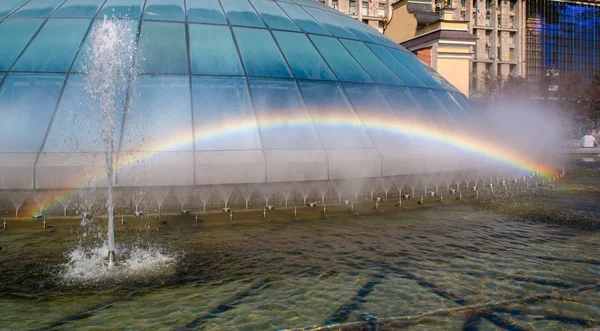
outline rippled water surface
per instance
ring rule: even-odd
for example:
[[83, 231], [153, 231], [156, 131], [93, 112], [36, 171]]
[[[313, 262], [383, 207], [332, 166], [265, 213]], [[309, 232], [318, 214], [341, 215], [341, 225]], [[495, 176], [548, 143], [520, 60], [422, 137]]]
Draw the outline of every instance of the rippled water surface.
[[[81, 329], [88, 327], [119, 328], [176, 328], [261, 330], [340, 325], [347, 329], [467, 329], [554, 330], [558, 328], [579, 328], [597, 325], [600, 318], [600, 237], [598, 233], [509, 218], [466, 205], [456, 205], [436, 208], [394, 212], [367, 216], [343, 215], [305, 220], [262, 220], [257, 216], [255, 222], [194, 222], [193, 218], [173, 217], [165, 226], [151, 221], [133, 221], [117, 226], [117, 240], [125, 246], [142, 247], [150, 243], [177, 258], [164, 270], [137, 277], [122, 276], [112, 280], [78, 282], [61, 277], [68, 252], [81, 244], [81, 226], [75, 220], [61, 220], [45, 231], [36, 221], [22, 221], [1, 234], [0, 273], [0, 327]], [[377, 315], [378, 319], [370, 323], [363, 320], [368, 313]]]

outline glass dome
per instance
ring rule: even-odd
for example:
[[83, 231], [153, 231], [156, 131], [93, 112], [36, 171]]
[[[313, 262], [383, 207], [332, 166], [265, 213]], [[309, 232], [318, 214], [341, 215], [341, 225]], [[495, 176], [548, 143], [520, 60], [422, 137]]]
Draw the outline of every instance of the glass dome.
[[74, 187], [103, 183], [93, 174], [105, 165], [100, 134], [101, 113], [88, 110], [83, 84], [86, 72], [86, 53], [91, 27], [106, 16], [130, 18], [137, 34], [139, 75], [121, 100], [117, 114], [116, 181], [119, 186], [191, 185], [318, 180], [387, 176], [458, 169], [457, 164], [444, 157], [450, 150], [423, 151], [418, 144], [420, 137], [397, 131], [382, 129], [372, 119], [409, 120], [432, 130], [465, 129], [471, 119], [469, 100], [411, 53], [370, 27], [316, 1], [307, 0], [3, 0], [0, 4], [0, 171], [3, 189], [40, 189]]

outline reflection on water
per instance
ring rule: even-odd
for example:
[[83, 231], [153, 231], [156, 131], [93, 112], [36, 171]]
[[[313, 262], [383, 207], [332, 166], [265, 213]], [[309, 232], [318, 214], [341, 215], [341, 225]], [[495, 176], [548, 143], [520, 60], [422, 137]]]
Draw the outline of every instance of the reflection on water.
[[[82, 245], [78, 221], [64, 221], [45, 231], [31, 223], [16, 224], [1, 236], [3, 249], [0, 255], [0, 303], [4, 308], [0, 318], [0, 325], [22, 328], [56, 327], [77, 329], [88, 326], [111, 328], [137, 328], [182, 327], [204, 329], [248, 329], [259, 330], [344, 324], [348, 330], [366, 327], [365, 314], [377, 314], [376, 322], [385, 328], [422, 329], [529, 329], [551, 330], [559, 327], [576, 328], [597, 324], [600, 311], [600, 243], [598, 233], [509, 218], [461, 205], [368, 216], [335, 216], [313, 220], [207, 223], [195, 223], [192, 217], [173, 218], [166, 224], [132, 220], [116, 227], [119, 241], [134, 248], [140, 237], [167, 252], [177, 252], [177, 263], [172, 263], [162, 272], [141, 272], [145, 277], [129, 279], [132, 274], [122, 273], [115, 282], [65, 282], [60, 268], [69, 258], [67, 248]], [[87, 275], [80, 267], [77, 275]]]

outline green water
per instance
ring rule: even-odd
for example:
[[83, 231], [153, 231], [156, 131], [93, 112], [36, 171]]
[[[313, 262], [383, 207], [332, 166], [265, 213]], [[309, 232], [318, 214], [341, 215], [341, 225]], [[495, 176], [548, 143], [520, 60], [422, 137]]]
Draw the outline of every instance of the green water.
[[[581, 329], [600, 325], [600, 232], [522, 217], [513, 212], [491, 209], [474, 201], [461, 204], [353, 215], [343, 214], [294, 219], [285, 215], [291, 211], [280, 211], [277, 217], [262, 219], [259, 213], [246, 215], [247, 220], [195, 222], [192, 216], [167, 218], [167, 225], [152, 221], [127, 219], [124, 225], [116, 224], [116, 239], [124, 247], [159, 247], [163, 253], [175, 257], [175, 261], [157, 270], [148, 270], [106, 280], [73, 281], [64, 278], [66, 254], [79, 245], [93, 245], [95, 234], [103, 234], [99, 219], [84, 231], [76, 219], [50, 220], [50, 227], [43, 229], [39, 221], [22, 221], [10, 224], [8, 230], [0, 232], [0, 308], [0, 329], [156, 329], [263, 330], [322, 327], [326, 329], [491, 330], [533, 330]], [[560, 208], [582, 217], [596, 217], [600, 212], [598, 195], [565, 192], [558, 190], [526, 198], [528, 202], [552, 203], [562, 195]], [[362, 319], [366, 313], [376, 314], [379, 318], [370, 324]], [[582, 216], [578, 210], [588, 208]]]

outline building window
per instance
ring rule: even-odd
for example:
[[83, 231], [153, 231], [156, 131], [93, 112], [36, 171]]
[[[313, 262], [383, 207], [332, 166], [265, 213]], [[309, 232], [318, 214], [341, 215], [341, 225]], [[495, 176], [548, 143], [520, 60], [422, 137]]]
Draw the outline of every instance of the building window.
[[516, 61], [515, 54], [515, 49], [513, 48], [509, 50], [509, 60], [512, 61]]
[[364, 16], [368, 16], [368, 4], [365, 0], [364, 2], [363, 0], [361, 10], [361, 14]]
[[490, 0], [486, 0], [486, 9], [490, 9], [491, 7], [491, 5], [492, 1]]
[[509, 44], [514, 45], [515, 43], [515, 39], [516, 33], [512, 32], [509, 35]]
[[502, 18], [501, 14], [498, 14], [497, 19], [497, 25], [498, 27], [502, 27]]
[[369, 25], [369, 20], [368, 19], [364, 19], [361, 21], [365, 24]]
[[494, 59], [494, 53], [492, 51], [491, 47], [488, 45], [486, 45], [485, 50], [486, 50], [486, 54], [488, 59]]
[[478, 1], [480, 0], [474, 0], [473, 3], [473, 8], [478, 8]]
[[349, 14], [352, 15], [356, 15], [356, 1], [350, 1], [349, 8]]
[[380, 18], [381, 17], [385, 16], [385, 14], [386, 4], [384, 3], [379, 3], [378, 8]]
[[497, 58], [499, 61], [502, 60], [501, 47], [497, 47]]
[[461, 5], [462, 7], [466, 7], [466, 0], [461, 0]]
[[378, 24], [378, 31], [381, 33], [385, 32], [383, 31], [384, 29], [384, 23], [381, 21], [379, 21]]
[[513, 11], [515, 10], [516, 2], [516, 0], [510, 0], [510, 10]]
[[332, 0], [331, 6], [333, 7], [331, 8], [338, 10], [338, 1], [336, 0]]
[[491, 26], [491, 17], [490, 13], [487, 13], [486, 16], [486, 26]]
[[510, 16], [509, 21], [509, 26], [510, 28], [514, 28], [515, 26], [515, 18], [514, 16]]
[[460, 16], [461, 20], [466, 21], [467, 19], [467, 15], [466, 11], [462, 10], [464, 11], [461, 11]]

